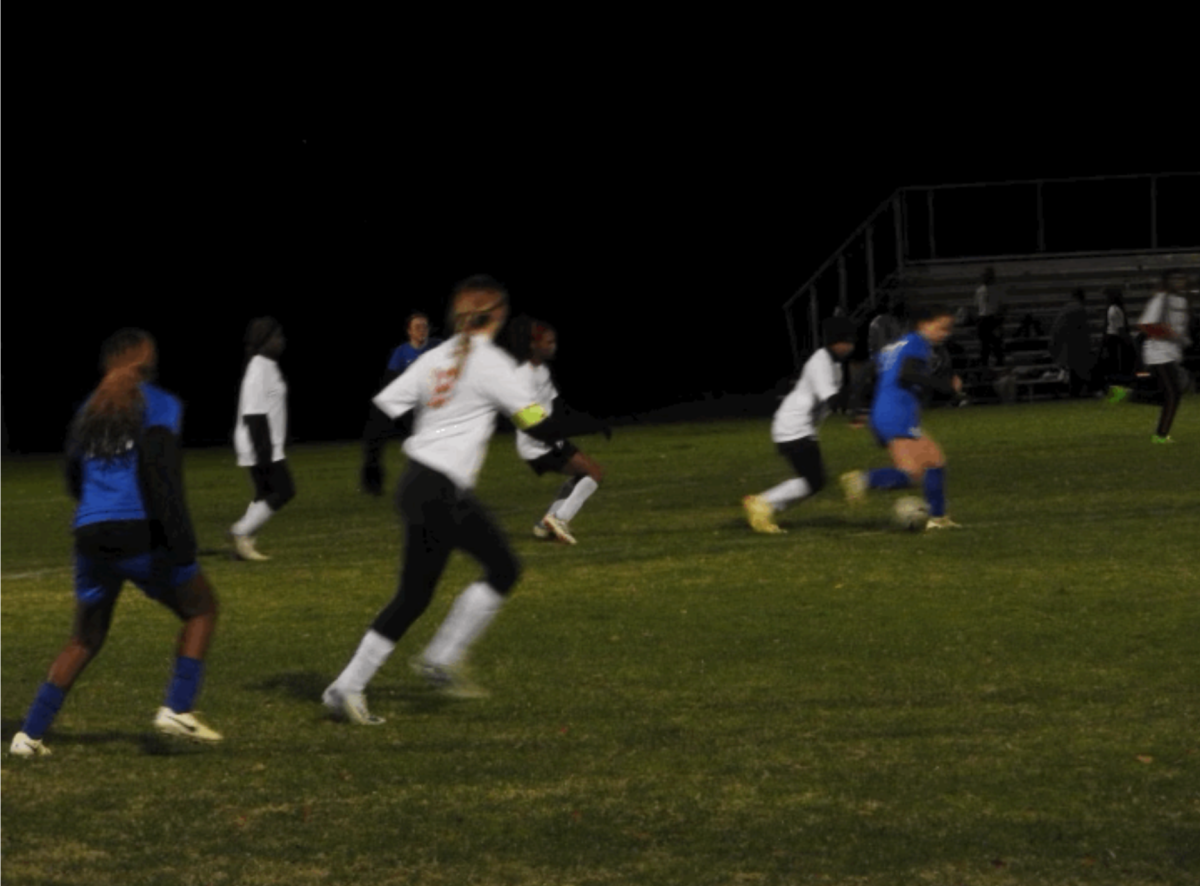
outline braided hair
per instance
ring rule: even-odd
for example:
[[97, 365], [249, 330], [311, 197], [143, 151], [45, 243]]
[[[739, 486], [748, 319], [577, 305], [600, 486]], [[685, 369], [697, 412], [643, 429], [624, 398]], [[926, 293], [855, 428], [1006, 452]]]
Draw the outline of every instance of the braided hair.
[[501, 283], [487, 275], [474, 275], [457, 284], [452, 291], [446, 325], [458, 336], [455, 348], [455, 362], [453, 368], [438, 373], [433, 396], [428, 405], [433, 409], [445, 404], [452, 394], [471, 350], [473, 334], [489, 326], [494, 320], [493, 311], [508, 304], [508, 293]]
[[126, 328], [115, 333], [102, 345], [100, 369], [104, 374], [102, 380], [74, 419], [68, 436], [68, 451], [74, 454], [111, 461], [130, 450], [141, 432], [145, 403], [139, 384], [153, 377], [157, 362], [156, 345], [151, 335], [142, 329]]

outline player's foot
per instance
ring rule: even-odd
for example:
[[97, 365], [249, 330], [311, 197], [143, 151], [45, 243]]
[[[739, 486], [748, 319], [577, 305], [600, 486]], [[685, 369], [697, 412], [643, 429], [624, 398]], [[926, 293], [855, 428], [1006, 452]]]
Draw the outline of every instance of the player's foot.
[[241, 560], [248, 561], [268, 561], [270, 557], [261, 553], [257, 550], [253, 536], [245, 535], [238, 535], [231, 532], [230, 537], [233, 543], [236, 557]]
[[43, 744], [42, 740], [32, 738], [23, 732], [18, 732], [14, 737], [10, 747], [10, 755], [26, 758], [51, 755], [51, 750]]
[[488, 697], [488, 692], [469, 678], [461, 665], [451, 666], [435, 665], [418, 656], [410, 661], [410, 667], [433, 689], [448, 697], [462, 699], [475, 699]]
[[532, 527], [532, 533], [534, 537], [543, 540], [547, 540], [553, 538], [553, 533], [547, 525], [542, 521], [539, 522]]
[[547, 515], [542, 522], [552, 533], [557, 540], [569, 545], [574, 545], [578, 542], [570, 532], [568, 523], [554, 516]]
[[1126, 397], [1130, 391], [1128, 387], [1117, 385], [1110, 385], [1106, 401], [1109, 406], [1118, 403]]
[[742, 501], [749, 524], [754, 531], [766, 534], [781, 534], [786, 531], [777, 525], [774, 519], [774, 507], [767, 501], [759, 496], [753, 495], [746, 495]]
[[1173, 444], [1175, 441], [1168, 435], [1163, 436], [1157, 435], [1152, 435], [1152, 443], [1157, 444]]
[[165, 706], [159, 708], [154, 720], [153, 725], [158, 732], [164, 735], [184, 738], [188, 740], [203, 743], [216, 743], [222, 741], [222, 735], [201, 722], [193, 713], [189, 712], [178, 713]]
[[953, 521], [947, 516], [930, 517], [927, 522], [925, 528], [926, 531], [940, 529], [961, 529], [962, 525]]
[[367, 707], [364, 693], [360, 692], [346, 693], [337, 688], [336, 684], [332, 684], [324, 690], [322, 697], [323, 704], [331, 713], [352, 723], [359, 725], [379, 725], [385, 722], [384, 718], [371, 714]]
[[851, 471], [841, 475], [840, 481], [848, 504], [859, 504], [865, 499], [867, 488], [867, 479], [865, 471]]

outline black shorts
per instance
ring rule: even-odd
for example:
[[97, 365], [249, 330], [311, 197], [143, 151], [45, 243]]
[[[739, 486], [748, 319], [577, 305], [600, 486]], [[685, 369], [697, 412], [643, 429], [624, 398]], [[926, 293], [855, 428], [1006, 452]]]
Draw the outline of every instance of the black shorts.
[[789, 461], [797, 475], [807, 480], [815, 488], [820, 486], [825, 474], [823, 462], [817, 438], [813, 437], [806, 437], [798, 439], [777, 443], [777, 451]]
[[561, 472], [566, 465], [575, 454], [579, 452], [578, 448], [569, 440], [562, 440], [554, 444], [551, 451], [535, 459], [526, 461], [532, 470], [539, 476], [549, 472]]

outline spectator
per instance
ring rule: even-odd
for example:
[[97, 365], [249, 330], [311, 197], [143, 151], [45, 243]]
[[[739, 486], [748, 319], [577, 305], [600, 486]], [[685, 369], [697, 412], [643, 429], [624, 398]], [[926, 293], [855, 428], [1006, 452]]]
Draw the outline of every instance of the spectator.
[[1001, 334], [1005, 311], [1004, 294], [1003, 289], [996, 282], [994, 267], [987, 267], [982, 275], [981, 284], [975, 292], [976, 311], [978, 319], [977, 329], [981, 348], [980, 353], [981, 366], [988, 367], [990, 356], [995, 355], [997, 367], [1005, 366], [1004, 350]]
[[1092, 353], [1086, 306], [1086, 298], [1084, 290], [1076, 288], [1056, 318], [1050, 332], [1050, 350], [1054, 361], [1068, 373], [1070, 396], [1075, 397], [1082, 395], [1090, 390], [1095, 361]]

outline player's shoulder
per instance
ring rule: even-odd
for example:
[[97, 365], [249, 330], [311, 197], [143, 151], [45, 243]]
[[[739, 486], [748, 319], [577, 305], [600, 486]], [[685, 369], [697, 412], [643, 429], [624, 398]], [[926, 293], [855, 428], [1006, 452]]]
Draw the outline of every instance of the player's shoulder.
[[147, 427], [160, 425], [168, 427], [174, 430], [178, 429], [182, 413], [182, 403], [177, 397], [154, 384], [147, 382], [143, 382], [140, 387], [146, 404], [145, 423]]
[[512, 374], [518, 371], [519, 365], [513, 356], [506, 350], [485, 336], [476, 336], [472, 344], [472, 349], [481, 365]]

